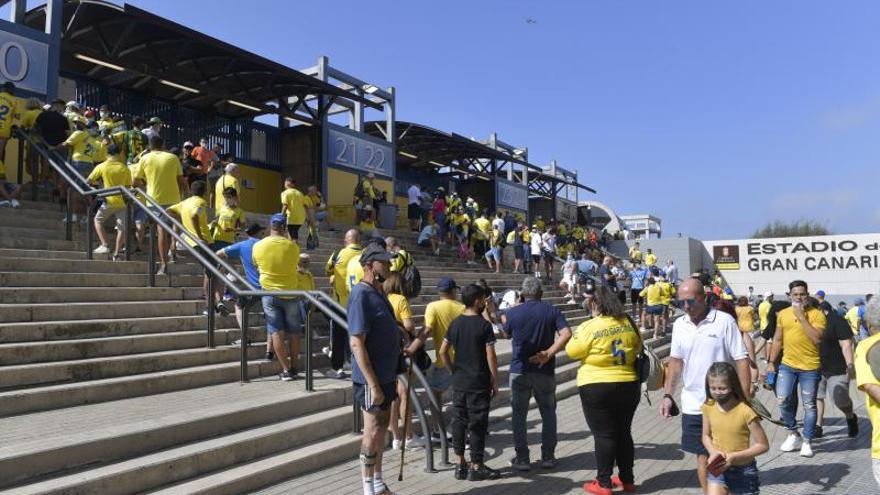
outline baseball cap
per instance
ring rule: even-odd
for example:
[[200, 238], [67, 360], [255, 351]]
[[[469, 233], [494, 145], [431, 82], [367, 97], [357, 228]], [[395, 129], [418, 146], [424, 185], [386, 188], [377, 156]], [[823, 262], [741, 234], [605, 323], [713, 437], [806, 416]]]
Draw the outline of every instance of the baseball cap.
[[825, 291], [823, 290], [819, 290], [814, 294], [818, 297], [824, 298], [826, 295]]
[[254, 236], [258, 234], [260, 232], [264, 230], [263, 226], [257, 223], [254, 223], [249, 226], [248, 227], [245, 231], [249, 236]]
[[225, 167], [225, 172], [227, 173], [231, 173], [237, 170], [237, 165], [234, 163], [228, 163]]
[[375, 178], [375, 174], [373, 172], [369, 172], [367, 175], [367, 179], [368, 178], [372, 179]]
[[186, 141], [183, 146], [185, 148], [190, 147], [190, 148], [194, 147], [194, 144], [190, 141]]
[[158, 117], [153, 117], [149, 120], [149, 124], [161, 124], [163, 123], [161, 119]]
[[765, 299], [769, 298], [773, 296], [773, 293], [770, 291], [768, 291], [764, 293], [763, 296]]
[[275, 213], [270, 218], [270, 224], [273, 226], [279, 226], [283, 228], [287, 225], [287, 216], [281, 213]]
[[390, 262], [392, 258], [391, 253], [388, 253], [384, 246], [377, 243], [371, 243], [361, 252], [360, 259], [361, 266], [373, 261]]
[[444, 292], [450, 291], [455, 289], [460, 288], [452, 278], [448, 277], [443, 277], [438, 281], [437, 285], [437, 289]]
[[72, 101], [68, 101], [66, 104], [67, 107], [73, 107], [78, 109], [80, 108], [79, 103], [74, 100], [70, 100]]

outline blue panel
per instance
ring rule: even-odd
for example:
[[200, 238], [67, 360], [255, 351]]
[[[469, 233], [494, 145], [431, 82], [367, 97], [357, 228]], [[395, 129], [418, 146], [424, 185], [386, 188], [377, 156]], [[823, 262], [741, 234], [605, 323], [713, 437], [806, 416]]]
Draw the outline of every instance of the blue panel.
[[396, 159], [393, 146], [388, 142], [338, 126], [328, 123], [325, 161], [329, 165], [338, 166], [356, 170], [361, 173], [371, 172], [389, 179], [394, 179]]
[[524, 212], [528, 212], [528, 191], [526, 186], [518, 183], [502, 179], [496, 177], [496, 203], [497, 207], [502, 207], [520, 210]]
[[43, 41], [45, 35], [38, 37], [40, 41], [21, 35], [21, 29], [10, 29], [14, 24], [3, 22], [0, 26], [0, 79], [13, 82], [19, 88], [41, 95], [46, 95], [48, 80], [48, 69], [49, 47], [48, 43]]

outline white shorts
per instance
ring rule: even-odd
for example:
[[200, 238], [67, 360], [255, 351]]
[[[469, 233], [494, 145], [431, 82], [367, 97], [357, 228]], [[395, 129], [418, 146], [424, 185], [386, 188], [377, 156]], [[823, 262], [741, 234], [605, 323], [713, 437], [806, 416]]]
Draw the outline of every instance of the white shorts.
[[574, 287], [576, 284], [576, 278], [574, 274], [565, 274], [562, 279], [562, 282], [566, 283], [569, 287]]

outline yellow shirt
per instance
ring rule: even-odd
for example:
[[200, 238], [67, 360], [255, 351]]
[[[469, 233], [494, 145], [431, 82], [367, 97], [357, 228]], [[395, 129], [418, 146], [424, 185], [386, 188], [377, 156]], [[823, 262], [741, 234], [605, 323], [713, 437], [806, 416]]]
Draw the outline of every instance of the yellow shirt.
[[314, 291], [315, 287], [313, 275], [311, 272], [298, 269], [297, 272], [297, 290], [310, 291]]
[[772, 303], [767, 300], [764, 300], [759, 304], [758, 309], [758, 313], [760, 324], [760, 329], [765, 330], [769, 324], [768, 319], [769, 312], [771, 308]]
[[360, 262], [360, 252], [356, 256], [352, 257], [348, 263], [346, 271], [346, 280], [349, 293], [364, 277], [363, 267]]
[[561, 236], [565, 236], [566, 235], [568, 231], [567, 230], [567, 226], [559, 224], [557, 228], [557, 234]]
[[[449, 326], [453, 320], [464, 312], [465, 306], [459, 301], [448, 299], [440, 299], [440, 300], [429, 303], [425, 311], [424, 322], [425, 327], [431, 328], [432, 337], [435, 348], [435, 365], [438, 367], [443, 367], [439, 359], [439, 349], [447, 333]], [[454, 360], [454, 349], [449, 348], [450, 358]]]
[[754, 315], [751, 306], [736, 306], [735, 311], [737, 315], [737, 321], [741, 332], [750, 332], [754, 330]]
[[655, 283], [645, 288], [640, 292], [640, 296], [646, 299], [645, 305], [649, 306], [654, 306], [662, 304], [662, 288], [656, 283]]
[[4, 91], [0, 93], [0, 137], [9, 137], [11, 134], [12, 126], [15, 125], [20, 117], [20, 99]]
[[146, 193], [161, 205], [165, 206], [179, 203], [181, 199], [178, 178], [182, 175], [181, 164], [176, 155], [163, 151], [151, 151], [140, 158], [137, 179], [144, 179], [146, 183]]
[[[745, 402], [741, 402], [730, 410], [725, 412], [711, 399], [701, 406], [704, 419], [709, 422], [714, 447], [719, 451], [727, 453], [742, 452], [750, 447], [750, 435], [749, 424], [760, 419], [756, 412]], [[753, 459], [744, 459], [740, 465], [746, 465], [751, 463]]]
[[217, 181], [215, 188], [214, 208], [219, 211], [226, 203], [223, 193], [225, 189], [230, 187], [235, 189], [239, 198], [241, 198], [241, 188], [239, 179], [229, 174], [223, 174]]
[[405, 319], [409, 319], [413, 318], [412, 309], [407, 299], [402, 294], [388, 294], [387, 297], [392, 307], [397, 322], [403, 325]]
[[652, 266], [656, 265], [657, 259], [656, 255], [652, 254], [654, 253], [650, 253], [646, 255], [645, 259], [646, 263], [648, 266]]
[[586, 233], [584, 229], [581, 227], [577, 226], [572, 229], [572, 235], [575, 239], [580, 240], [584, 240], [586, 237]]
[[[876, 386], [880, 386], [880, 381], [874, 374], [869, 363], [868, 358], [869, 351], [876, 343], [880, 342], [880, 334], [876, 334], [860, 342], [856, 348], [854, 356], [854, 364], [856, 375], [856, 383], [859, 390], [865, 391], [865, 386], [871, 384]], [[866, 391], [865, 396], [866, 408], [870, 422], [873, 426], [872, 432], [871, 455], [873, 459], [880, 459], [880, 402], [876, 401]]]
[[91, 162], [92, 158], [93, 150], [87, 148], [90, 143], [94, 141], [86, 130], [78, 130], [69, 135], [65, 143], [72, 151], [72, 160], [75, 161]]
[[[782, 331], [782, 337], [783, 355], [782, 364], [800, 370], [807, 371], [816, 370], [820, 368], [819, 347], [811, 341], [800, 323], [795, 316], [793, 307], [789, 307], [777, 312], [777, 331]], [[810, 308], [805, 311], [807, 321], [821, 333], [826, 328], [826, 318], [823, 312], [815, 308]]]
[[487, 218], [479, 217], [474, 220], [473, 224], [476, 228], [473, 232], [474, 236], [480, 240], [484, 240], [488, 238], [488, 235], [491, 230], [491, 222]]
[[[132, 183], [131, 175], [129, 170], [123, 163], [111, 159], [98, 164], [87, 178], [87, 182], [94, 183], [101, 179], [104, 188], [108, 188], [118, 186], [123, 186], [130, 187]], [[108, 208], [115, 209], [120, 209], [125, 208], [125, 204], [121, 195], [113, 195], [106, 198]]]
[[530, 242], [531, 236], [532, 235], [530, 231], [523, 231], [521, 235], [524, 245], [528, 246]]
[[570, 358], [581, 362], [577, 377], [577, 386], [598, 383], [635, 382], [638, 378], [635, 366], [636, 357], [641, 350], [642, 344], [636, 330], [625, 317], [617, 319], [609, 316], [600, 316], [581, 323], [575, 330], [565, 349]]
[[104, 142], [92, 136], [88, 136], [85, 148], [85, 154], [90, 158], [86, 161], [90, 161], [93, 163], [99, 163], [107, 159], [107, 151]]
[[453, 215], [452, 220], [453, 225], [456, 226], [466, 224], [470, 222], [470, 220], [467, 214], [465, 213], [461, 213], [463, 214], [457, 214]]
[[295, 188], [291, 188], [281, 192], [281, 204], [287, 207], [287, 221], [288, 225], [304, 225], [306, 217], [306, 203], [307, 197], [301, 192]]
[[[211, 242], [211, 236], [207, 219], [207, 203], [204, 198], [197, 196], [193, 196], [168, 208], [168, 210], [175, 213], [180, 216], [181, 222], [189, 233], [198, 235], [199, 232], [202, 238], [207, 242]], [[190, 246], [194, 246], [198, 243], [186, 235], [185, 239]], [[193, 221], [193, 217], [198, 217], [198, 227]]]
[[859, 306], [855, 306], [850, 308], [845, 315], [845, 318], [849, 324], [853, 334], [857, 335], [859, 333], [860, 321], [858, 314], [859, 310]]
[[265, 238], [256, 243], [253, 248], [252, 259], [260, 274], [260, 283], [263, 289], [269, 291], [296, 290], [298, 286], [298, 266], [300, 250], [298, 245], [285, 237], [273, 235]]
[[362, 220], [359, 224], [359, 229], [362, 234], [369, 234], [376, 230], [376, 226], [374, 221]]
[[232, 208], [224, 204], [217, 212], [216, 217], [216, 226], [214, 230], [213, 240], [233, 243], [237, 232], [245, 225], [245, 218], [243, 210], [239, 207]]
[[21, 127], [25, 129], [33, 129], [35, 125], [36, 118], [42, 113], [42, 109], [32, 109], [30, 110], [25, 110], [22, 114], [20, 124]]
[[362, 250], [361, 245], [353, 244], [338, 251], [335, 258], [331, 257], [327, 263], [326, 270], [333, 280], [333, 289], [339, 303], [343, 306], [347, 305], [348, 296], [350, 291], [347, 276], [347, 267], [350, 260], [355, 256], [359, 256]]
[[642, 259], [642, 252], [634, 247], [629, 250], [629, 255], [631, 260], [636, 261], [641, 261]]
[[535, 226], [540, 230], [544, 230], [545, 224], [546, 223], [542, 220], [538, 220], [534, 222]]
[[662, 281], [655, 284], [659, 286], [661, 290], [661, 300], [660, 304], [666, 305], [670, 305], [675, 290], [673, 286], [668, 282]]

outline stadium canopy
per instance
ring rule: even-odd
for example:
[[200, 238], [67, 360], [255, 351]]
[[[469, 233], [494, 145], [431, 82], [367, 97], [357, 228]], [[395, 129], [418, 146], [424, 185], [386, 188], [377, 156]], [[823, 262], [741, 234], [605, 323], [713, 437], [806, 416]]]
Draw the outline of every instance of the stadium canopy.
[[529, 177], [529, 195], [532, 197], [538, 197], [550, 199], [559, 196], [563, 196], [564, 189], [567, 187], [574, 187], [595, 194], [597, 190], [577, 182], [577, 175], [565, 173], [558, 168], [555, 172], [551, 170], [540, 169], [540, 172]]
[[[263, 114], [275, 114], [293, 121], [318, 124], [333, 104], [343, 100], [356, 101], [370, 107], [381, 109], [381, 105], [278, 63], [211, 37], [128, 4], [119, 5], [97, 0], [68, 0], [64, 2], [61, 63], [61, 72], [82, 75], [114, 88], [132, 90], [213, 115], [234, 119], [251, 118]], [[41, 30], [46, 16], [46, 4], [27, 12], [25, 23]], [[317, 101], [313, 107], [307, 104], [310, 99]]]

